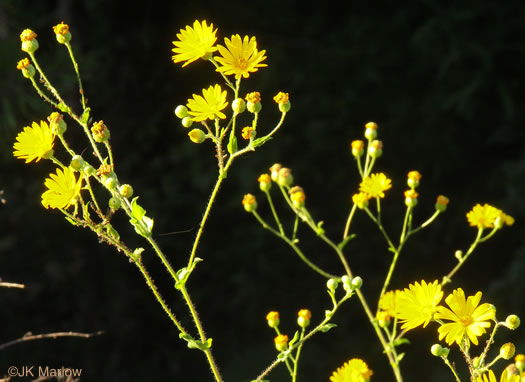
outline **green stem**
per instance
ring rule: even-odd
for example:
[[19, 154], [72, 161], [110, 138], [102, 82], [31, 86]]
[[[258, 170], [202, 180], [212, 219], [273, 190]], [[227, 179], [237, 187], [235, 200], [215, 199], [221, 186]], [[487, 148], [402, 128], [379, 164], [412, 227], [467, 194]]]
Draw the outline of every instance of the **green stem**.
[[67, 48], [74, 67], [77, 79], [78, 80], [79, 92], [81, 96], [82, 108], [84, 110], [86, 109], [86, 105], [84, 92], [81, 79], [79, 72], [78, 65], [74, 57], [73, 51], [71, 46], [69, 42], [66, 42], [65, 44]]
[[355, 213], [357, 206], [356, 204], [353, 204], [352, 208], [350, 212], [346, 222], [344, 231], [343, 236], [343, 240], [346, 239], [349, 233], [351, 222]]
[[33, 86], [39, 95], [47, 102], [51, 104], [54, 108], [58, 109], [58, 104], [56, 103], [52, 100], [44, 93], [42, 91], [38, 86], [38, 85], [33, 77], [30, 78], [30, 79]]
[[296, 382], [297, 380], [297, 373], [299, 361], [300, 354], [304, 343], [303, 341], [305, 332], [305, 328], [302, 328], [298, 346], [297, 348], [296, 355], [294, 363], [293, 373], [292, 378], [292, 382]]
[[57, 91], [51, 84], [40, 67], [38, 63], [34, 54], [35, 53], [28, 53], [37, 70], [44, 81], [44, 85], [53, 95], [59, 102], [60, 103], [65, 105], [65, 103]]
[[280, 234], [284, 236], [284, 230], [281, 223], [275, 208], [271, 195], [269, 191], [264, 191], [271, 209], [273, 215], [277, 225], [279, 229]]
[[272, 233], [286, 242], [296, 253], [300, 257], [303, 262], [313, 270], [321, 275], [326, 278], [337, 278], [337, 276], [332, 275], [326, 272], [311, 262], [304, 254], [296, 245], [294, 241], [291, 240], [287, 237], [279, 232], [268, 225], [256, 211], [252, 211], [252, 213], [263, 227], [268, 230]]
[[474, 250], [480, 242], [481, 237], [483, 232], [483, 228], [479, 226], [478, 230], [477, 235], [474, 241], [469, 248], [466, 254], [462, 256], [458, 263], [447, 275], [443, 277], [442, 282], [442, 286], [446, 285], [446, 284], [450, 283], [452, 278], [455, 274], [463, 265], [471, 254], [472, 254]]

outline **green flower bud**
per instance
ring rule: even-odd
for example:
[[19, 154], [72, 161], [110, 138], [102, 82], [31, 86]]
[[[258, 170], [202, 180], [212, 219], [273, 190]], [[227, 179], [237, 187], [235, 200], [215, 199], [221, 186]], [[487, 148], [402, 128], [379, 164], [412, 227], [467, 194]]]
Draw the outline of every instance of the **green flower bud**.
[[279, 313], [275, 311], [272, 311], [267, 314], [266, 319], [269, 327], [271, 328], [275, 328], [279, 326], [280, 322]]
[[54, 33], [55, 31], [57, 41], [61, 44], [65, 44], [68, 43], [71, 39], [71, 34], [69, 31], [69, 27], [68, 25], [61, 22], [61, 23], [53, 27]]
[[357, 276], [353, 278], [351, 282], [351, 287], [352, 285], [353, 289], [360, 289], [363, 283], [363, 279], [361, 277]]
[[88, 163], [84, 161], [84, 166], [82, 169], [82, 170], [87, 177], [89, 177], [95, 175], [96, 171], [94, 167]]
[[261, 102], [257, 102], [255, 103], [248, 101], [246, 105], [248, 111], [252, 113], [258, 113], [261, 111], [262, 107], [262, 106]]
[[232, 108], [235, 114], [239, 114], [245, 111], [246, 109], [246, 103], [244, 99], [240, 98], [236, 98], [232, 103]]
[[116, 197], [111, 197], [108, 203], [110, 208], [115, 211], [116, 210], [118, 210], [121, 206], [121, 200]]
[[131, 185], [127, 184], [124, 184], [120, 186], [119, 191], [120, 195], [125, 198], [131, 198], [133, 194], [134, 191]]
[[22, 68], [22, 73], [25, 78], [31, 78], [35, 76], [36, 71], [35, 67], [31, 64], [29, 66], [23, 69]]
[[369, 145], [368, 150], [369, 155], [373, 158], [377, 159], [378, 158], [382, 155], [382, 150], [383, 144], [381, 141], [377, 140], [373, 140]]
[[244, 207], [245, 210], [250, 213], [256, 210], [258, 205], [257, 206], [257, 202], [255, 196], [251, 194], [245, 194], [243, 198], [242, 203]]
[[57, 41], [61, 44], [65, 44], [69, 42], [70, 41], [72, 36], [70, 32], [67, 32], [67, 33], [63, 35], [61, 34], [57, 34], [56, 37]]
[[298, 313], [298, 317], [297, 321], [298, 325], [302, 328], [305, 328], [309, 326], [310, 325], [311, 313], [308, 309], [301, 309]]
[[178, 105], [175, 110], [175, 114], [178, 118], [182, 119], [186, 117], [188, 117], [188, 110], [186, 106], [182, 105]]
[[352, 280], [347, 275], [343, 275], [345, 276], [342, 276], [341, 280], [344, 289], [347, 293], [352, 291], [353, 289], [351, 285]]
[[338, 280], [334, 278], [330, 278], [327, 282], [327, 287], [330, 291], [335, 292], [338, 286]]
[[191, 117], [187, 116], [182, 119], [182, 123], [183, 127], [188, 128], [193, 124], [193, 119], [192, 121]]
[[105, 142], [109, 140], [110, 134], [109, 130], [102, 120], [93, 124], [91, 130], [94, 141], [100, 143]]
[[509, 360], [514, 356], [515, 352], [515, 346], [513, 343], [509, 342], [501, 346], [500, 349], [499, 353], [500, 357], [506, 360]]
[[70, 166], [73, 170], [78, 171], [79, 171], [84, 168], [84, 162], [83, 158], [79, 155], [74, 155], [70, 163]]
[[433, 344], [431, 348], [431, 354], [437, 357], [440, 357], [442, 354], [443, 347], [439, 344]]
[[446, 196], [440, 195], [437, 198], [437, 200], [435, 206], [436, 210], [443, 212], [445, 211], [449, 202], [449, 200]]
[[272, 186], [272, 182], [271, 177], [269, 174], [265, 173], [263, 174], [261, 174], [258, 179], [259, 184], [259, 188], [264, 192], [268, 192], [270, 190]]
[[284, 113], [288, 112], [291, 108], [291, 104], [290, 101], [288, 101], [284, 103], [280, 103], [278, 106], [279, 110], [283, 113]]
[[511, 330], [513, 330], [517, 329], [520, 325], [520, 318], [516, 315], [512, 314], [507, 317], [505, 321], [505, 326]]
[[279, 174], [279, 172], [282, 167], [282, 165], [278, 163], [276, 163], [270, 167], [271, 180], [275, 182], [277, 182]]
[[282, 186], [291, 186], [293, 183], [294, 179], [290, 169], [284, 167], [280, 169], [278, 174], [277, 183]]
[[199, 144], [205, 141], [206, 137], [205, 133], [201, 130], [197, 128], [193, 129], [187, 134], [192, 142]]
[[377, 131], [378, 125], [374, 122], [369, 122], [365, 124], [365, 131], [364, 136], [369, 140], [374, 140], [377, 136]]
[[106, 188], [111, 191], [115, 190], [115, 189], [117, 186], [117, 180], [116, 176], [112, 171], [111, 173], [103, 177], [103, 181]]

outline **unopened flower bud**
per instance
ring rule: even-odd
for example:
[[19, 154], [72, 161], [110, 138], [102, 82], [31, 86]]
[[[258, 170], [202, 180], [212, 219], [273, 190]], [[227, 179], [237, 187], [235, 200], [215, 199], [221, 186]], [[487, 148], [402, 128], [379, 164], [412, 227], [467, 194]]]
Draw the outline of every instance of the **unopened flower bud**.
[[272, 184], [271, 176], [269, 174], [265, 173], [263, 174], [261, 174], [258, 179], [259, 184], [259, 188], [264, 192], [268, 192], [271, 188]]
[[422, 176], [419, 172], [414, 170], [409, 172], [407, 178], [407, 185], [412, 189], [416, 188], [419, 186], [419, 182]]
[[246, 103], [244, 99], [240, 98], [236, 98], [232, 103], [232, 108], [235, 114], [239, 114], [244, 112], [246, 109]]
[[275, 328], [279, 326], [280, 322], [279, 313], [275, 311], [271, 311], [266, 315], [266, 319], [269, 327], [271, 328]]
[[361, 192], [357, 194], [354, 194], [352, 197], [352, 201], [359, 209], [363, 209], [367, 207], [368, 207], [368, 202], [369, 198], [368, 194], [364, 193], [365, 192]]
[[416, 206], [418, 201], [418, 193], [413, 189], [408, 189], [410, 190], [406, 190], [404, 194], [405, 196], [405, 205], [410, 208], [412, 208]]
[[302, 328], [306, 328], [307, 327], [310, 325], [311, 313], [308, 309], [300, 309], [298, 313], [298, 317], [297, 321], [298, 325]]
[[353, 278], [351, 282], [351, 285], [353, 289], [360, 289], [363, 283], [363, 279], [359, 276], [357, 276]]
[[116, 176], [114, 172], [112, 172], [102, 177], [104, 184], [104, 185], [108, 190], [113, 191], [117, 186], [117, 180]]
[[351, 147], [352, 155], [357, 158], [361, 157], [364, 153], [364, 149], [365, 145], [363, 141], [361, 140], [355, 140], [351, 142]]
[[500, 349], [499, 354], [502, 359], [508, 360], [512, 358], [514, 356], [515, 352], [515, 346], [513, 343], [509, 342], [504, 344], [500, 347]]
[[86, 162], [84, 162], [84, 166], [82, 169], [83, 173], [88, 177], [95, 175], [96, 171], [94, 167], [88, 163]]
[[443, 212], [445, 211], [449, 202], [449, 200], [446, 196], [440, 195], [437, 198], [435, 206], [436, 210]]
[[37, 34], [33, 31], [30, 29], [26, 29], [21, 33], [20, 38], [22, 43], [21, 48], [22, 51], [29, 53], [33, 53], [38, 49], [39, 45], [39, 44], [36, 38]]
[[376, 138], [377, 136], [377, 131], [378, 125], [374, 122], [369, 122], [365, 124], [365, 131], [364, 135], [368, 140], [372, 140]]
[[246, 140], [253, 139], [254, 139], [256, 135], [256, 131], [255, 128], [248, 126], [247, 126], [242, 129], [241, 134], [242, 138]]
[[111, 197], [109, 200], [108, 204], [110, 208], [110, 209], [114, 210], [114, 211], [119, 209], [121, 206], [121, 200], [116, 197]]
[[442, 345], [438, 344], [433, 344], [431, 348], [431, 354], [437, 357], [440, 357], [442, 354], [443, 349]]
[[69, 31], [69, 27], [68, 25], [61, 22], [61, 23], [55, 26], [53, 26], [53, 31], [55, 32], [57, 41], [61, 44], [65, 44], [69, 42], [71, 39], [71, 34]]
[[293, 175], [291, 174], [291, 170], [288, 168], [282, 167], [279, 171], [277, 179], [277, 183], [282, 186], [291, 186], [293, 183]]
[[70, 166], [73, 170], [78, 171], [80, 171], [84, 166], [84, 162], [83, 158], [79, 155], [75, 155], [74, 157], [73, 155], [71, 162], [70, 161]]
[[187, 107], [184, 105], [178, 105], [175, 109], [174, 113], [178, 118], [182, 119], [189, 116]]
[[505, 321], [505, 326], [510, 329], [513, 330], [517, 329], [520, 325], [520, 319], [517, 315], [513, 314], [507, 317]]
[[206, 134], [201, 130], [197, 128], [193, 129], [187, 134], [192, 142], [199, 144], [204, 142], [206, 138]]
[[341, 280], [344, 289], [347, 293], [352, 291], [353, 289], [351, 283], [352, 283], [352, 279], [349, 276], [345, 275], [343, 276], [342, 276]]
[[133, 194], [134, 191], [131, 185], [127, 184], [124, 184], [119, 187], [119, 192], [122, 197], [127, 198], [131, 198]]
[[278, 180], [279, 172], [282, 167], [282, 165], [278, 163], [272, 165], [269, 170], [270, 170], [271, 178], [272, 181], [277, 182]]
[[289, 93], [279, 92], [273, 99], [279, 106], [279, 110], [283, 113], [285, 113], [289, 111], [291, 107], [291, 104], [289, 100]]
[[330, 278], [327, 282], [327, 288], [334, 293], [338, 286], [338, 280], [334, 278]]
[[247, 102], [246, 106], [249, 112], [254, 113], [258, 113], [262, 109], [260, 93], [258, 92], [251, 92], [250, 94], [249, 92], [245, 98]]
[[373, 140], [369, 145], [368, 150], [369, 155], [373, 158], [379, 158], [382, 154], [382, 149], [383, 145], [382, 141], [377, 140]]
[[67, 126], [63, 118], [62, 114], [57, 112], [53, 112], [47, 117], [49, 124], [50, 127], [52, 131], [55, 135], [62, 135], [66, 132], [67, 128]]
[[517, 354], [515, 358], [515, 367], [522, 371], [525, 369], [525, 355], [523, 354]]
[[28, 58], [27, 57], [17, 62], [17, 69], [22, 71], [23, 76], [26, 78], [30, 78], [34, 77], [36, 71], [35, 67], [31, 64]]
[[274, 338], [274, 340], [275, 346], [278, 351], [283, 351], [287, 349], [288, 347], [288, 343], [289, 339], [287, 335], [281, 334]]
[[305, 199], [306, 198], [304, 192], [302, 188], [298, 186], [295, 186], [290, 189], [289, 194], [290, 194], [290, 198], [294, 207], [298, 209], [304, 207]]
[[95, 122], [92, 127], [91, 129], [94, 141], [99, 143], [106, 142], [109, 140], [110, 134], [109, 130], [102, 120], [101, 121]]
[[187, 116], [188, 117], [184, 117], [181, 122], [183, 126], [183, 127], [188, 128], [193, 124], [193, 121], [191, 117]]
[[257, 208], [257, 203], [256, 199], [254, 195], [248, 193], [244, 195], [242, 202], [243, 205], [245, 210], [250, 213], [256, 210]]

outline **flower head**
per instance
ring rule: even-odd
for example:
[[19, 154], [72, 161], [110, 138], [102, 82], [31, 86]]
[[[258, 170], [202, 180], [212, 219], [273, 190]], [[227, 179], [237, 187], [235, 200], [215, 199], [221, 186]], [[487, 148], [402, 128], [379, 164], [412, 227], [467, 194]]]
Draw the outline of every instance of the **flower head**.
[[443, 213], [446, 209], [449, 202], [449, 198], [443, 195], [439, 195], [436, 200], [435, 209]]
[[34, 67], [30, 62], [28, 58], [27, 57], [17, 62], [17, 69], [21, 71], [24, 77], [29, 78], [33, 78], [36, 71]]
[[27, 164], [35, 159], [37, 163], [42, 158], [49, 159], [53, 154], [53, 149], [55, 134], [53, 134], [52, 130], [45, 121], [41, 121], [40, 125], [35, 122], [33, 122], [31, 127], [27, 126], [17, 135], [16, 140], [13, 146], [14, 150], [13, 155], [21, 159], [25, 159]]
[[261, 97], [260, 92], [256, 91], [255, 91], [247, 94], [245, 98], [247, 102], [253, 103], [253, 104], [257, 103], [261, 101]]
[[248, 126], [247, 126], [243, 128], [241, 132], [241, 135], [243, 139], [247, 140], [251, 138], [253, 139], [255, 136], [256, 135], [255, 128]]
[[384, 191], [385, 191], [391, 188], [391, 180], [383, 173], [375, 173], [363, 179], [358, 190], [366, 194], [371, 198], [375, 198], [377, 197], [384, 198]]
[[409, 330], [421, 325], [425, 328], [433, 318], [437, 310], [437, 307], [443, 296], [441, 286], [437, 280], [432, 283], [426, 283], [423, 279], [420, 283], [416, 282], [398, 293], [396, 297], [396, 315], [403, 324], [402, 329]]
[[418, 187], [419, 183], [420, 180], [422, 176], [418, 171], [414, 170], [412, 171], [410, 171], [407, 176], [407, 183], [410, 188], [414, 188]]
[[492, 228], [498, 225], [504, 225], [502, 224], [511, 225], [514, 223], [514, 219], [511, 216], [507, 215], [502, 211], [488, 204], [481, 205], [477, 204], [468, 212], [466, 216], [470, 226], [481, 228]]
[[486, 303], [479, 305], [481, 299], [482, 293], [478, 292], [473, 296], [469, 296], [466, 300], [464, 292], [460, 287], [451, 293], [445, 300], [450, 309], [442, 306], [438, 307], [438, 311], [435, 318], [448, 320], [452, 322], [442, 324], [438, 329], [440, 340], [446, 337], [445, 340], [450, 346], [455, 341], [459, 346], [465, 338], [473, 343], [478, 346], [478, 341], [477, 337], [482, 335], [491, 324], [489, 320], [495, 319], [495, 309], [493, 305]]
[[288, 336], [283, 334], [280, 334], [274, 338], [274, 340], [275, 346], [278, 351], [283, 351], [287, 349], [288, 345], [289, 338]]
[[217, 84], [202, 91], [203, 96], [193, 94], [193, 98], [188, 99], [187, 106], [189, 110], [188, 113], [192, 118], [193, 121], [198, 122], [204, 121], [208, 119], [212, 120], [216, 118], [226, 119], [226, 115], [221, 112], [228, 104], [226, 101], [227, 92], [221, 89], [220, 85]]
[[363, 209], [367, 207], [368, 205], [368, 201], [370, 198], [368, 194], [363, 192], [359, 192], [359, 193], [352, 195], [352, 201], [358, 208]]
[[[500, 382], [520, 382], [521, 379], [519, 375], [515, 375], [509, 374], [508, 370], [506, 368], [502, 373], [500, 378]], [[476, 382], [497, 382], [496, 378], [492, 370], [489, 370], [489, 371], [485, 373], [481, 376], [476, 377]]]
[[302, 309], [298, 311], [298, 317], [297, 322], [300, 327], [305, 328], [310, 325], [310, 320], [312, 315], [309, 309]]
[[62, 44], [64, 44], [70, 41], [72, 36], [71, 35], [69, 31], [69, 26], [63, 22], [60, 23], [55, 26], [53, 26], [53, 30], [56, 36], [57, 41]]
[[185, 61], [183, 67], [201, 58], [206, 59], [211, 58], [211, 54], [218, 49], [214, 46], [216, 39], [215, 35], [217, 30], [213, 30], [213, 24], [207, 25], [206, 20], [202, 21], [195, 20], [193, 26], [194, 27], [188, 26], [177, 34], [178, 41], [173, 41], [174, 46], [176, 47], [171, 50], [176, 54], [172, 56], [174, 63], [176, 63]]
[[363, 155], [364, 151], [365, 144], [364, 143], [362, 140], [355, 140], [351, 142], [351, 145], [352, 155], [357, 158]]
[[79, 195], [82, 181], [82, 176], [77, 181], [75, 177], [74, 172], [69, 166], [63, 170], [59, 169], [56, 170], [56, 174], [50, 174], [50, 177], [46, 179], [44, 184], [49, 189], [42, 194], [42, 203], [45, 208], [54, 208], [65, 209], [77, 202], [77, 196]]
[[367, 382], [373, 374], [373, 371], [369, 369], [367, 364], [361, 359], [355, 358], [348, 361], [341, 367], [334, 371], [330, 379], [331, 382]]
[[29, 53], [33, 53], [38, 49], [39, 45], [37, 38], [36, 40], [37, 35], [35, 32], [30, 29], [24, 29], [20, 36], [20, 39], [22, 43], [21, 48], [21, 50]]
[[252, 212], [256, 210], [258, 205], [256, 199], [254, 195], [247, 193], [249, 194], [245, 194], [243, 198], [242, 203], [244, 207], [247, 212]]
[[279, 313], [276, 311], [271, 311], [266, 315], [266, 319], [269, 327], [274, 328], [279, 326], [280, 320]]
[[256, 72], [258, 68], [267, 66], [266, 64], [260, 63], [266, 59], [265, 50], [258, 52], [257, 47], [256, 38], [246, 36], [242, 39], [238, 34], [231, 36], [231, 39], [225, 38], [224, 40], [226, 46], [218, 45], [218, 50], [221, 55], [214, 58], [220, 65], [217, 69], [217, 71], [222, 72], [226, 75], [235, 75], [236, 80], [242, 78], [240, 77], [248, 78], [251, 72]]

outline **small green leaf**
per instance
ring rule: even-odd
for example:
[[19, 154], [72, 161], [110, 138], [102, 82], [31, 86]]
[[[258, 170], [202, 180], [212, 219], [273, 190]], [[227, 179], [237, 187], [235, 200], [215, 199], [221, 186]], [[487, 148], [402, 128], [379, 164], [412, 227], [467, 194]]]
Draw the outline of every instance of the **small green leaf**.
[[199, 340], [195, 340], [192, 336], [186, 333], [186, 334], [181, 333], [180, 332], [179, 337], [184, 340], [188, 342], [187, 343], [188, 348], [193, 349], [198, 349], [203, 351], [208, 350], [211, 348], [212, 344], [212, 338], [208, 338], [205, 343]]
[[356, 234], [352, 234], [348, 236], [347, 236], [343, 241], [338, 244], [338, 248], [341, 250], [345, 247], [348, 242], [356, 237]]
[[107, 223], [106, 228], [106, 230], [107, 234], [117, 241], [121, 240], [120, 239], [120, 236], [118, 232], [116, 230], [111, 224]]
[[399, 362], [404, 358], [405, 354], [406, 353], [403, 353], [399, 354], [397, 358], [398, 362]]
[[400, 345], [406, 344], [410, 344], [410, 341], [406, 338], [403, 338], [399, 339], [394, 342], [394, 346], [396, 347]]
[[63, 103], [62, 102], [58, 104], [58, 106], [59, 110], [65, 113], [69, 113], [70, 111], [69, 107]]
[[234, 136], [234, 131], [232, 130], [229, 137], [229, 141], [227, 147], [228, 152], [231, 154], [233, 154], [238, 151], [237, 139], [235, 135]]
[[150, 236], [152, 231], [153, 225], [153, 219], [149, 218], [150, 217], [145, 216], [146, 212], [137, 202], [138, 196], [132, 199], [131, 205], [132, 207], [130, 222], [134, 227], [136, 232], [140, 235], [146, 238]]
[[298, 341], [299, 337], [299, 331], [296, 331], [292, 340], [290, 342], [289, 340], [288, 346], [291, 347], [295, 344], [294, 343]]
[[325, 231], [322, 227], [324, 223], [325, 222], [321, 221], [317, 224], [317, 234], [320, 235], [324, 235]]
[[278, 354], [277, 358], [280, 362], [284, 362], [288, 357], [289, 355], [289, 351], [285, 350], [287, 351], [283, 351]]
[[331, 323], [327, 323], [320, 327], [320, 331], [321, 331], [325, 333], [338, 325]]
[[83, 112], [81, 119], [82, 124], [86, 125], [87, 124], [89, 120], [90, 114], [91, 109], [88, 106]]
[[265, 136], [254, 140], [251, 144], [254, 148], [256, 148], [263, 145], [273, 137], [270, 136]]

